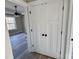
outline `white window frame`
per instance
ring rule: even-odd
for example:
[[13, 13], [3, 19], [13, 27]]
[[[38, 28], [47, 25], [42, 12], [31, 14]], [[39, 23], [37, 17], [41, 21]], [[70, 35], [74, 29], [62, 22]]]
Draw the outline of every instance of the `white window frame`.
[[[16, 30], [17, 29], [15, 17], [13, 16], [7, 16], [5, 17], [6, 21], [8, 30]], [[14, 19], [11, 19], [12, 18]]]

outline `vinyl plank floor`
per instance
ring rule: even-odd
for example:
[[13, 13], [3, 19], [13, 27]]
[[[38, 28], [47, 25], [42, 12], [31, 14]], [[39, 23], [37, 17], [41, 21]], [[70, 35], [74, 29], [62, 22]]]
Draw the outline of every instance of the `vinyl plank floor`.
[[27, 54], [23, 54], [25, 55], [20, 58], [21, 59], [54, 59], [56, 58], [52, 58], [38, 53], [29, 53]]

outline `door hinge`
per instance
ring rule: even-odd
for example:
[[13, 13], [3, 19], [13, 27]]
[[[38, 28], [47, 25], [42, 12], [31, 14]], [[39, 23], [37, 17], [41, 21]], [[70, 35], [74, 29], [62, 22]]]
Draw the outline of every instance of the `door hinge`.
[[64, 6], [63, 5], [62, 10], [64, 10]]
[[31, 14], [31, 11], [28, 12]]
[[60, 54], [61, 56], [61, 52], [60, 50]]
[[62, 32], [61, 30], [61, 34], [62, 36]]
[[32, 47], [34, 47], [34, 44], [32, 44]]
[[31, 28], [31, 33], [33, 31]]

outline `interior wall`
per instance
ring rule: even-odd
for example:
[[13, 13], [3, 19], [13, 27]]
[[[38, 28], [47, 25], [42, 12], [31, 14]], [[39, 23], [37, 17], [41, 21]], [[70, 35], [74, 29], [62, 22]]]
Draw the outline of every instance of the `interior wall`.
[[20, 16], [15, 18], [16, 24], [17, 29], [13, 30], [9, 30], [9, 34], [11, 35], [15, 35], [16, 34], [25, 32], [24, 23], [24, 16]]
[[[10, 43], [9, 33], [8, 33], [7, 26], [5, 25], [5, 48], [7, 49], [5, 50], [5, 57], [6, 59], [13, 59], [12, 48], [11, 48], [11, 43]], [[5, 23], [6, 24], [6, 23]]]
[[[11, 36], [19, 33], [25, 32], [24, 21], [24, 15], [21, 15], [17, 17], [16, 18], [14, 14], [15, 12], [15, 8], [13, 7], [17, 4], [7, 1], [6, 0], [5, 12], [6, 16], [10, 16], [15, 17], [16, 25], [17, 29], [13, 30], [9, 30], [9, 33]], [[22, 14], [24, 13], [24, 8], [22, 6], [18, 5], [17, 6], [17, 11]], [[20, 26], [19, 27], [19, 25], [20, 25]]]
[[[8, 34], [7, 25], [5, 31], [6, 33], [5, 33], [6, 37], [5, 37], [6, 39], [5, 39], [5, 44], [6, 46], [5, 47], [6, 47], [6, 53], [5, 53], [5, 57], [6, 59], [15, 59], [13, 58], [13, 54], [12, 54], [12, 48], [11, 48], [10, 37], [9, 37], [9, 33]], [[23, 0], [21, 1], [21, 0], [5, 0], [12, 3], [11, 4], [13, 3], [13, 5], [20, 5], [21, 7], [23, 7], [23, 8], [27, 8], [27, 3], [23, 2]], [[24, 13], [24, 21], [25, 19], [28, 20], [25, 18], [26, 17]], [[12, 5], [10, 5], [7, 3], [7, 5], [9, 5], [8, 7]], [[6, 4], [5, 7], [7, 7]], [[23, 9], [26, 10], [26, 9]], [[6, 2], [5, 2], [6, 3]], [[23, 10], [22, 10], [23, 11]], [[25, 12], [25, 11], [24, 12]], [[27, 11], [26, 11], [27, 12]]]

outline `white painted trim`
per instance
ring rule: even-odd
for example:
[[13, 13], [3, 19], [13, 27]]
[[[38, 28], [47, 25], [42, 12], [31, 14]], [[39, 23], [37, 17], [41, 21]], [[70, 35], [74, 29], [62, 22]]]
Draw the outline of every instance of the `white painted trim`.
[[[66, 43], [65, 59], [69, 59], [70, 41], [71, 41], [71, 38], [73, 38], [73, 37], [71, 37], [71, 32], [74, 32], [72, 31], [74, 29], [72, 28], [73, 27], [73, 19], [72, 19], [73, 18], [73, 14], [72, 14], [73, 13], [73, 0], [70, 0], [70, 9], [69, 9], [69, 21], [68, 21], [67, 42]], [[72, 30], [71, 30], [72, 29]]]
[[[48, 3], [51, 1], [48, 0], [38, 0], [28, 3], [28, 6], [32, 6], [30, 7], [35, 6], [36, 6], [43, 3]], [[62, 2], [59, 2], [64, 0], [57, 0], [59, 1], [56, 1], [61, 3]], [[54, 1], [55, 0], [50, 0], [52, 1], [50, 2]]]
[[25, 12], [24, 19], [24, 23], [27, 35], [27, 39], [28, 49], [30, 53], [31, 51], [31, 46], [30, 33], [30, 28], [28, 15], [28, 10], [29, 9], [25, 8]]
[[62, 35], [62, 39], [61, 52], [61, 58], [59, 59], [65, 59], [65, 50], [66, 46], [67, 34], [68, 25], [69, 15], [69, 4], [70, 0], [64, 0], [64, 9], [63, 22], [63, 30], [61, 31], [63, 31]]

